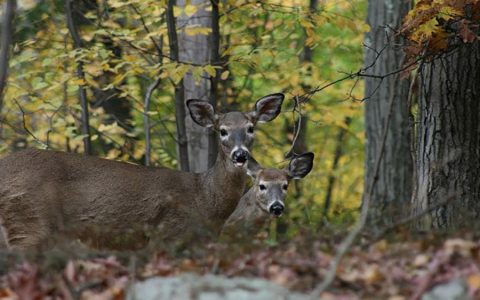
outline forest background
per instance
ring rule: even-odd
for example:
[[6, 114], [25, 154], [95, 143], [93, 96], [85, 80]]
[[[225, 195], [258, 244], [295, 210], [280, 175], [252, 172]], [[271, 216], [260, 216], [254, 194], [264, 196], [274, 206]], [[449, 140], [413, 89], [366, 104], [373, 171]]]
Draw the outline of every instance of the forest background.
[[[261, 249], [252, 253], [247, 251], [234, 258], [216, 248], [222, 261], [178, 261], [157, 256], [143, 269], [163, 276], [191, 270], [205, 272], [204, 264], [232, 275], [254, 273], [296, 290], [313, 291], [314, 299], [336, 280], [335, 289], [354, 298], [359, 294], [394, 299], [418, 299], [431, 287], [452, 278], [463, 278], [470, 297], [480, 292], [478, 217], [480, 213], [480, 104], [480, 48], [479, 44], [480, 0], [365, 1], [361, 0], [336, 1], [160, 0], [3, 1], [2, 36], [0, 47], [0, 157], [22, 149], [33, 147], [94, 155], [114, 160], [200, 172], [211, 166], [216, 155], [215, 132], [196, 127], [184, 109], [186, 98], [206, 99], [220, 111], [251, 110], [257, 98], [280, 91], [286, 95], [281, 115], [273, 122], [257, 127], [254, 157], [266, 167], [283, 167], [290, 157], [309, 150], [316, 154], [312, 173], [291, 188], [286, 215], [274, 220], [264, 235], [253, 243]], [[123, 278], [125, 270], [109, 261], [94, 262], [107, 269], [102, 278]], [[28, 265], [10, 278], [26, 276], [39, 285], [35, 267]], [[440, 230], [464, 239], [425, 238], [424, 234]], [[339, 267], [342, 256], [351, 249], [344, 267]], [[9, 287], [19, 290], [22, 285], [10, 280]], [[401, 234], [384, 238], [391, 230]], [[111, 281], [103, 286], [113, 288]]]
[[[145, 164], [146, 139], [145, 116], [149, 117], [150, 165], [178, 168], [175, 105], [175, 86], [190, 72], [194, 81], [188, 88], [201, 91], [207, 83], [200, 78], [213, 77], [218, 85], [216, 95], [218, 108], [223, 111], [251, 109], [257, 99], [269, 93], [285, 92], [286, 99], [281, 116], [274, 124], [267, 124], [258, 129], [254, 155], [264, 166], [279, 167], [285, 160], [284, 155], [291, 147], [298, 115], [293, 112], [295, 97], [304, 95], [311, 89], [336, 79], [341, 73], [359, 70], [363, 63], [363, 34], [369, 29], [365, 22], [366, 1], [329, 1], [311, 11], [305, 1], [277, 1], [267, 2], [227, 1], [219, 3], [219, 35], [214, 38], [210, 24], [195, 22], [179, 31], [180, 38], [217, 39], [220, 44], [218, 62], [208, 61], [211, 44], [202, 44], [205, 50], [197, 56], [175, 62], [169, 44], [166, 16], [167, 1], [79, 1], [74, 10], [73, 18], [77, 25], [82, 47], [75, 49], [66, 21], [64, 1], [25, 1], [17, 16], [13, 50], [2, 112], [0, 153], [5, 154], [25, 147], [35, 147], [83, 153], [82, 109], [78, 96], [79, 86], [84, 89], [90, 106], [89, 115], [91, 150], [96, 156]], [[308, 149], [316, 154], [314, 171], [296, 188], [295, 195], [289, 202], [289, 215], [285, 218], [293, 221], [290, 230], [295, 231], [295, 224], [317, 226], [322, 214], [334, 215], [336, 219], [351, 218], [359, 205], [363, 189], [364, 143], [363, 106], [363, 82], [354, 79], [341, 82], [315, 95], [300, 107], [305, 117], [296, 147], [302, 152]], [[175, 17], [195, 19], [195, 13], [209, 7], [187, 3], [182, 6], [174, 6]], [[190, 91], [191, 97], [208, 98], [196, 91]], [[152, 91], [149, 107], [145, 107], [145, 96]], [[83, 74], [77, 72], [80, 63]], [[158, 83], [154, 90], [151, 83]], [[181, 58], [189, 57], [180, 53]]]

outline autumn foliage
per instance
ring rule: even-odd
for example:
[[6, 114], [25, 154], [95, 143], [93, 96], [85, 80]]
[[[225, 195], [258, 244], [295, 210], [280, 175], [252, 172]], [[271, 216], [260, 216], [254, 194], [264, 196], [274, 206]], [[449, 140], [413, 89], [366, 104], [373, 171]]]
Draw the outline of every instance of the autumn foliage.
[[400, 33], [403, 34], [408, 42], [408, 46], [405, 48], [406, 56], [406, 65], [410, 64], [420, 58], [431, 59], [439, 54], [451, 51], [457, 47], [460, 43], [471, 43], [477, 40], [478, 36], [480, 21], [480, 1], [476, 0], [423, 0], [418, 2], [405, 18]]

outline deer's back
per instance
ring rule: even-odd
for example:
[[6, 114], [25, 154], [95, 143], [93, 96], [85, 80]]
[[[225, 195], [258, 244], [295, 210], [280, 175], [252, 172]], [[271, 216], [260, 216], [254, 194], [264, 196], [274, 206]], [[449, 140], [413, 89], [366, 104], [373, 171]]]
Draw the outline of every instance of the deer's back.
[[[32, 149], [16, 153], [0, 160], [0, 216], [13, 228], [19, 223], [31, 223], [36, 226], [40, 223], [48, 228], [59, 228], [85, 231], [89, 226], [101, 226], [105, 229], [111, 228], [120, 229], [146, 225], [155, 225], [175, 214], [181, 218], [191, 207], [192, 197], [185, 196], [185, 191], [195, 186], [199, 180], [197, 175], [168, 169], [152, 168], [108, 160], [65, 153]], [[202, 197], [198, 190], [194, 197]], [[169, 221], [165, 221], [164, 227], [169, 227]]]

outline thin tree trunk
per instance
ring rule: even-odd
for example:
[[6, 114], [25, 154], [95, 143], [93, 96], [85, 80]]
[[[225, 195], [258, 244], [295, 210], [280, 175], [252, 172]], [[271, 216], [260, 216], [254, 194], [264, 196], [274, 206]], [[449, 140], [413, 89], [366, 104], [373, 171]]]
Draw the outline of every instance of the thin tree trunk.
[[[340, 159], [344, 154], [343, 147], [344, 149], [345, 136], [347, 133], [347, 129], [343, 128], [340, 128], [338, 134], [337, 134], [335, 150], [332, 167], [328, 180], [327, 190], [324, 202], [324, 206], [323, 217], [327, 216], [331, 205], [332, 199], [333, 189], [335, 185], [336, 179], [335, 172], [338, 168]], [[351, 124], [351, 118], [347, 117], [344, 122], [347, 127]]]
[[[84, 150], [84, 154], [88, 155], [92, 155], [91, 139], [89, 121], [88, 103], [85, 86], [84, 84], [79, 84], [79, 99], [82, 110], [81, 120], [82, 122], [81, 126], [83, 137]], [[82, 49], [82, 42], [74, 22], [73, 14], [72, 10], [73, 0], [66, 0], [65, 5], [67, 24], [69, 31], [73, 41], [74, 49]], [[78, 78], [85, 82], [85, 75], [83, 69], [83, 64], [81, 60], [77, 60], [77, 65], [76, 74]]]
[[[397, 81], [394, 75], [382, 80], [372, 78], [365, 78], [365, 91], [366, 103], [365, 112], [366, 134], [366, 162], [365, 187], [370, 186], [374, 176], [374, 163], [378, 155], [383, 128], [384, 120], [387, 114], [389, 99], [395, 96], [391, 125], [388, 129], [385, 148], [384, 158], [381, 163], [377, 182], [371, 198], [370, 222], [380, 221], [389, 224], [407, 214], [412, 192], [413, 163], [410, 152], [411, 130], [409, 123], [410, 109], [408, 103], [409, 84], [408, 80]], [[365, 37], [366, 50], [365, 55], [365, 66], [370, 68], [368, 73], [377, 74], [384, 74], [400, 68], [403, 62], [403, 53], [400, 46], [404, 42], [389, 28], [398, 29], [404, 17], [411, 7], [410, 1], [399, 1], [369, 0], [367, 22], [372, 30]]]
[[3, 105], [3, 100], [4, 92], [6, 84], [9, 62], [9, 56], [10, 48], [12, 41], [12, 34], [14, 29], [13, 20], [15, 16], [16, 6], [16, 0], [7, 0], [3, 6], [3, 22], [1, 26], [0, 49], [0, 112], [2, 111]]
[[[176, 118], [177, 132], [178, 154], [179, 170], [188, 171], [190, 170], [189, 161], [188, 144], [187, 139], [185, 119], [186, 119], [185, 95], [183, 81], [183, 80], [175, 85], [175, 104]], [[177, 28], [173, 11], [174, 7], [176, 4], [176, 0], [169, 0], [166, 14], [167, 22], [170, 53], [171, 59], [178, 62], [179, 60], [179, 49], [177, 33]]]
[[419, 105], [418, 142], [416, 161], [418, 178], [416, 182], [417, 195], [414, 200], [412, 214], [417, 214], [450, 198], [452, 203], [434, 210], [419, 222], [418, 226], [423, 229], [445, 229], [461, 227], [476, 228], [472, 227], [479, 223], [480, 205], [480, 104], [478, 100], [480, 96], [480, 44], [477, 40], [474, 44], [461, 45], [454, 53], [447, 54], [427, 64], [420, 70], [421, 82], [419, 94]]
[[[212, 19], [211, 24], [212, 32], [209, 36], [210, 40], [210, 51], [211, 49], [210, 62], [212, 64], [216, 64], [220, 62], [220, 40], [219, 15], [218, 0], [210, 0], [212, 8], [211, 17]], [[215, 163], [217, 156], [218, 144], [215, 131], [211, 130], [210, 129], [208, 139], [209, 146], [208, 155], [208, 168], [212, 167]], [[220, 78], [221, 74], [221, 68], [216, 68], [216, 77], [210, 77], [210, 97], [209, 102], [216, 108], [217, 104], [218, 92], [218, 82]]]
[[[214, 25], [213, 21], [218, 22], [218, 12], [216, 20], [213, 19], [213, 10], [208, 10], [204, 9], [211, 5], [210, 0], [192, 0], [188, 2], [185, 0], [178, 0], [177, 5], [180, 7], [186, 7], [187, 3], [197, 7], [196, 13], [191, 16], [183, 14], [177, 18], [177, 26], [182, 29], [179, 33], [179, 55], [180, 61], [186, 62], [190, 62], [196, 65], [205, 65], [212, 64], [213, 56], [218, 56], [213, 52], [218, 53], [218, 49], [212, 49], [212, 46], [218, 47], [218, 42], [215, 41], [220, 37], [212, 35], [218, 34], [218, 24]], [[199, 126], [188, 116], [185, 121], [188, 140], [189, 161], [190, 171], [195, 172], [201, 172], [207, 170], [214, 161], [213, 157], [216, 157], [216, 142], [214, 133], [209, 133], [209, 129]], [[183, 79], [185, 95], [185, 100], [192, 99], [198, 99], [209, 101], [215, 108], [216, 102], [212, 93], [212, 85], [216, 80], [212, 81], [209, 75], [204, 72], [200, 78], [194, 78], [193, 72], [189, 71]], [[186, 27], [200, 27], [213, 29], [209, 35], [200, 34], [192, 35], [187, 34]]]

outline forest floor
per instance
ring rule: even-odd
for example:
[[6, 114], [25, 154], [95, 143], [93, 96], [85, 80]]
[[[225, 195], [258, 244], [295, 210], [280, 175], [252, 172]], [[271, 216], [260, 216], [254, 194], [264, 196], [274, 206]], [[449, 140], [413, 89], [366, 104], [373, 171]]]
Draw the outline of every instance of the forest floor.
[[[268, 246], [263, 240], [246, 243], [212, 243], [179, 253], [161, 251], [147, 254], [138, 254], [138, 252], [72, 254], [57, 250], [26, 256], [2, 253], [3, 274], [0, 283], [0, 299], [42, 299], [50, 297], [58, 299], [124, 299], [129, 282], [157, 276], [174, 276], [182, 273], [217, 274], [229, 277], [251, 277], [263, 278], [292, 290], [308, 293], [323, 279], [334, 256], [334, 250], [344, 235], [338, 233], [327, 236], [314, 237], [308, 234], [300, 234], [295, 239]], [[460, 278], [465, 284], [466, 291], [472, 299], [480, 299], [480, 241], [476, 235], [467, 233], [452, 235], [428, 235], [412, 237], [398, 232], [394, 236], [374, 242], [368, 241], [366, 237], [360, 238], [341, 263], [334, 284], [322, 295], [322, 299], [421, 299], [422, 295], [437, 285]]]

